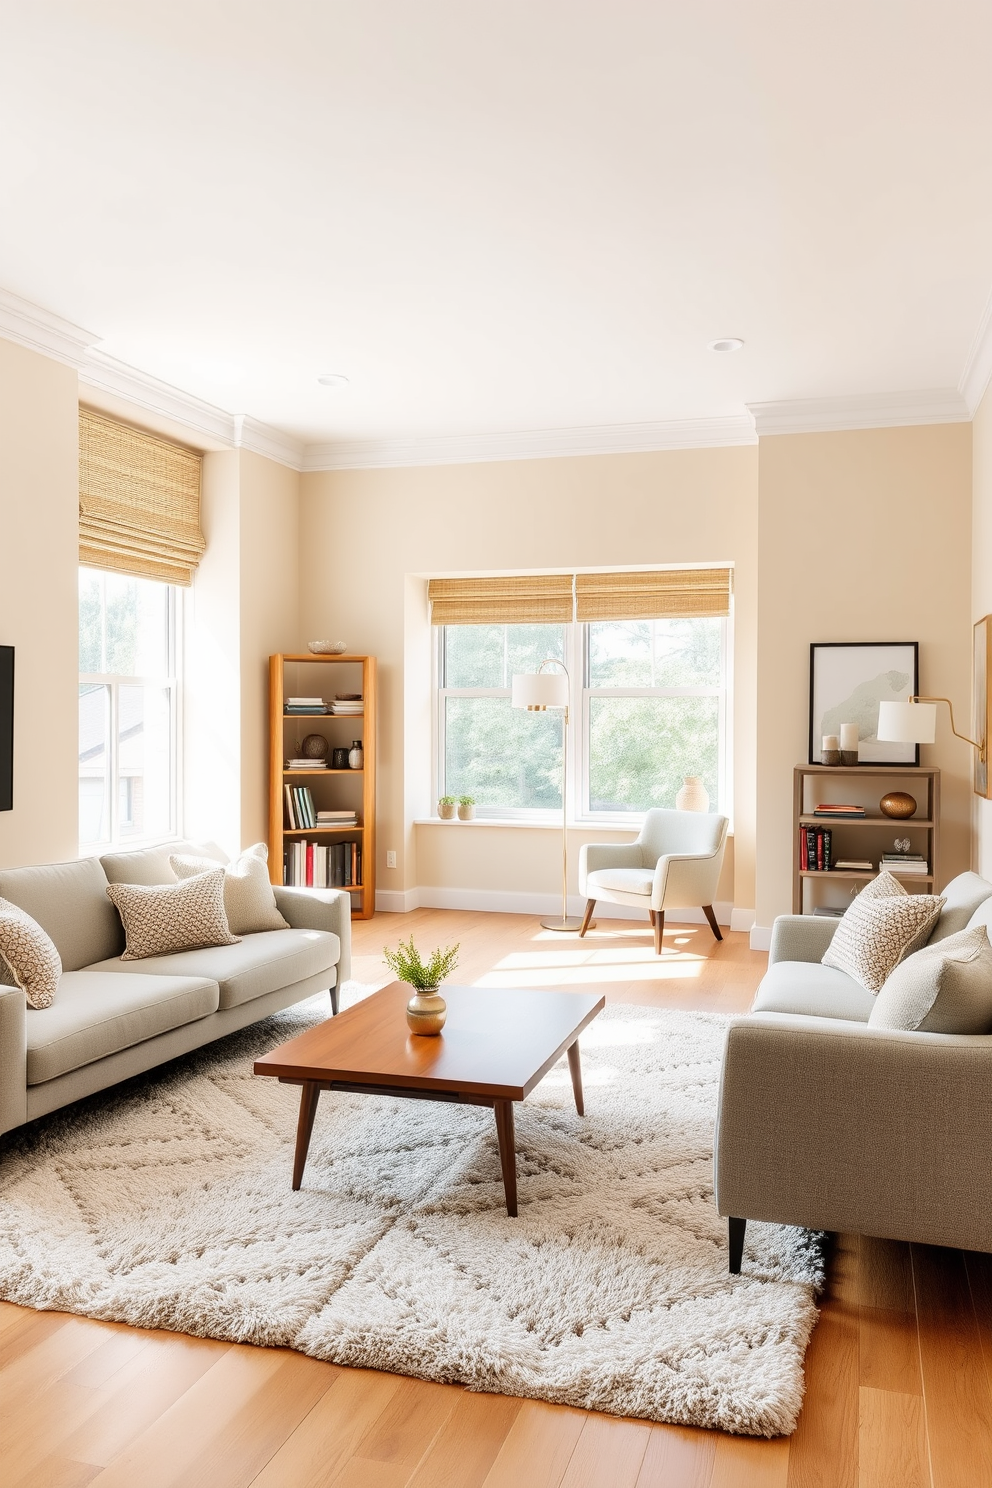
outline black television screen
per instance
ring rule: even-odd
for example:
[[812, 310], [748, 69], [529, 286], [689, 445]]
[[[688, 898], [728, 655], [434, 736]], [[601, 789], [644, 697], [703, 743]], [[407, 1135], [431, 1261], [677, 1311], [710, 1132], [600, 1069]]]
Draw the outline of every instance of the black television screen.
[[0, 646], [0, 811], [12, 810], [13, 804], [13, 724], [14, 702], [14, 648], [10, 646]]

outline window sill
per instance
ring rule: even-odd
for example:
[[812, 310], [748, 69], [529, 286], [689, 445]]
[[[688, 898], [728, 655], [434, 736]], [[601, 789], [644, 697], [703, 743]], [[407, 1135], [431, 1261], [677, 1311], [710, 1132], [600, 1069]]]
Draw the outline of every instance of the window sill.
[[[426, 818], [415, 818], [412, 824], [416, 826], [453, 828], [506, 828], [562, 832], [562, 822], [529, 821], [516, 818], [505, 819], [486, 817], [476, 817], [467, 822], [458, 818], [444, 819], [435, 816]], [[605, 833], [628, 832], [636, 836], [641, 829], [641, 823], [571, 821], [567, 823], [568, 830], [592, 833], [601, 832]], [[734, 836], [732, 826], [728, 831], [728, 837]]]

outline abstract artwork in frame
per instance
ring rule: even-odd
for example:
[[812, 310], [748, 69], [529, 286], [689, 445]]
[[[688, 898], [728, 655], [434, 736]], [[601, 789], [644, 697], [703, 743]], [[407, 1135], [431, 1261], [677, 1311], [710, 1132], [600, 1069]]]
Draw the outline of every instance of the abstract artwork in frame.
[[0, 811], [13, 810], [13, 725], [14, 703], [14, 648], [10, 646], [0, 646]]
[[810, 651], [809, 763], [820, 763], [822, 736], [840, 735], [842, 723], [857, 723], [859, 731], [859, 763], [919, 766], [919, 746], [915, 744], [882, 742], [877, 739], [878, 707], [881, 701], [906, 701], [919, 692], [919, 642], [887, 643], [811, 643]]
[[[973, 663], [973, 719], [972, 738], [985, 743], [987, 752], [989, 737], [989, 679], [992, 666], [992, 616], [987, 616], [975, 623], [974, 630]], [[974, 792], [987, 799], [990, 795], [988, 759], [982, 759], [975, 750], [974, 761]]]

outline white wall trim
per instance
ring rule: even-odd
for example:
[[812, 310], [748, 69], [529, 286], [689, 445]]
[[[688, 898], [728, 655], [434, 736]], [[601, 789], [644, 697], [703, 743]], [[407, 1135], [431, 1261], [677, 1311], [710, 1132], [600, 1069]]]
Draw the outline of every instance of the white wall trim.
[[[422, 886], [408, 891], [376, 891], [376, 909], [403, 913], [418, 908], [431, 908], [547, 916], [561, 914], [561, 894], [523, 891], [505, 891], [435, 886]], [[642, 920], [647, 924], [647, 912], [604, 902], [596, 906], [595, 919]], [[695, 906], [666, 910], [666, 918], [673, 923], [707, 923], [700, 907]], [[717, 902], [714, 907], [718, 923], [730, 927], [734, 910], [730, 902]], [[569, 915], [581, 915], [586, 904], [583, 897], [570, 894], [568, 901]]]
[[100, 338], [67, 320], [8, 291], [0, 288], [0, 336], [11, 341], [77, 368], [82, 366], [89, 350]]
[[661, 422], [477, 434], [371, 439], [349, 439], [306, 446], [302, 468], [309, 472], [350, 469], [406, 467], [477, 463], [744, 445], [754, 445], [756, 438], [751, 419], [745, 414], [730, 417], [689, 419]]
[[747, 404], [759, 438], [772, 435], [866, 429], [969, 421], [972, 415], [964, 396], [955, 388]]
[[770, 950], [772, 931], [771, 927], [754, 925], [750, 931], [749, 941], [751, 950], [766, 952]]
[[280, 430], [244, 414], [234, 415], [234, 446], [243, 448], [263, 456], [298, 472], [302, 470], [305, 447], [302, 442]]
[[957, 388], [964, 398], [974, 418], [992, 376], [992, 293], [985, 306]]
[[397, 913], [407, 913], [421, 907], [418, 887], [404, 891], [376, 890], [375, 899], [375, 908], [376, 912]]
[[235, 420], [231, 414], [101, 352], [96, 350], [90, 352], [79, 371], [80, 383], [122, 399], [142, 410], [167, 419], [229, 447], [235, 444]]
[[756, 917], [754, 909], [745, 908], [733, 908], [729, 922], [731, 931], [748, 933], [754, 926]]

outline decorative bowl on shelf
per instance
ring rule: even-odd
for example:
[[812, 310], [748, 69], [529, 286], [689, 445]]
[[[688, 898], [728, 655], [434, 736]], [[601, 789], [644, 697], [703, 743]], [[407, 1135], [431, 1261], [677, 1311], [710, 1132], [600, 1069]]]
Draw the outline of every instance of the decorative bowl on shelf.
[[917, 800], [907, 792], [894, 791], [883, 796], [879, 803], [880, 810], [887, 817], [898, 820], [911, 818], [917, 810]]
[[308, 642], [308, 650], [315, 654], [341, 654], [347, 651], [347, 645], [344, 641], [315, 640]]

